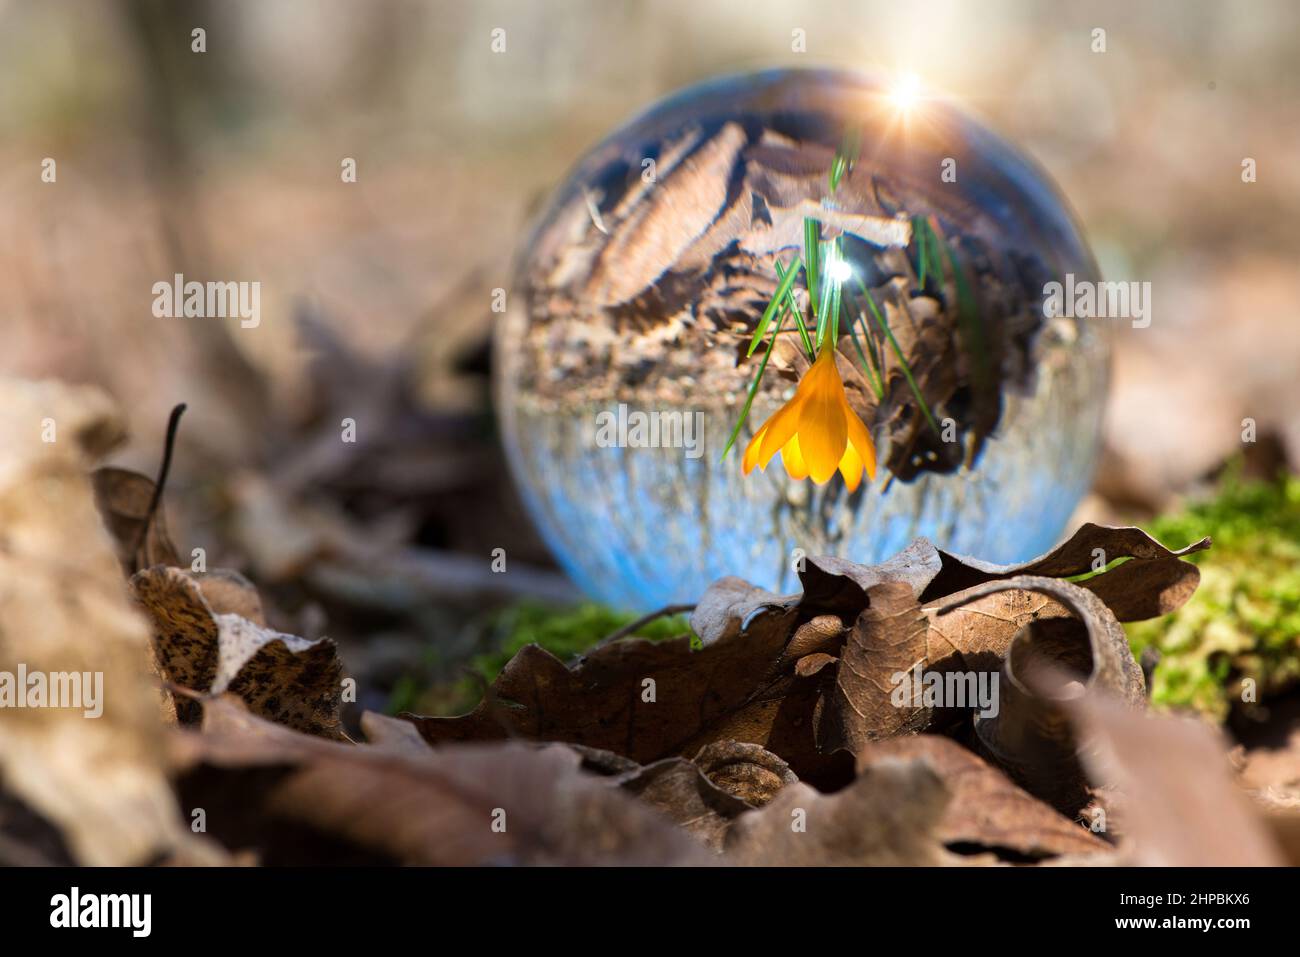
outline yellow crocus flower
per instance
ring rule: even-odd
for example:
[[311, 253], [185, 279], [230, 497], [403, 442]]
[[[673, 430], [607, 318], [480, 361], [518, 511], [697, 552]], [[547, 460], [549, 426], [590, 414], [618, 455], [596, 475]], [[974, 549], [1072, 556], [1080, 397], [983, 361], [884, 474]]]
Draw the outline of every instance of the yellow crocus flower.
[[762, 471], [778, 451], [789, 476], [796, 480], [811, 477], [816, 484], [825, 484], [837, 470], [841, 473], [850, 492], [858, 489], [864, 469], [873, 480], [876, 470], [875, 448], [870, 434], [861, 419], [849, 404], [834, 357], [835, 349], [828, 344], [823, 348], [799, 384], [793, 397], [766, 421], [750, 441], [743, 458], [742, 470], [747, 476], [756, 464]]

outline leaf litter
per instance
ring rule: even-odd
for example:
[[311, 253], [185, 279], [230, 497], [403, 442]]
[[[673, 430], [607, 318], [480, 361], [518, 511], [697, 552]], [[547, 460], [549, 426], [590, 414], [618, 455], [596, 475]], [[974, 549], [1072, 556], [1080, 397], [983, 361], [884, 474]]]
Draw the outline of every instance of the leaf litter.
[[[1118, 623], [1172, 613], [1194, 592], [1200, 573], [1184, 556], [1210, 546], [1207, 539], [1173, 551], [1136, 528], [1085, 525], [1047, 555], [1009, 567], [951, 554], [923, 539], [874, 567], [826, 556], [807, 559], [799, 595], [775, 595], [734, 577], [703, 585], [688, 634], [663, 642], [621, 636], [566, 662], [532, 644], [513, 656], [470, 712], [453, 717], [364, 713], [350, 735], [345, 726], [349, 680], [334, 641], [282, 633], [271, 626], [257, 587], [232, 569], [183, 569], [166, 528], [160, 483], [124, 470], [89, 469], [121, 436], [106, 400], [91, 390], [5, 382], [5, 399], [36, 414], [55, 405], [78, 441], [46, 445], [16, 433], [0, 476], [0, 667], [103, 671], [115, 689], [97, 722], [51, 708], [0, 712], [0, 861], [66, 857], [79, 863], [233, 863], [904, 865], [1271, 863], [1294, 858], [1298, 811], [1271, 782], [1300, 776], [1261, 761], [1230, 763], [1222, 740], [1186, 720], [1146, 715], [1146, 684]], [[208, 820], [206, 836], [185, 826], [198, 808]], [[27, 817], [44, 823], [41, 836], [12, 825]], [[1186, 781], [1209, 774], [1203, 793], [1187, 794]]]

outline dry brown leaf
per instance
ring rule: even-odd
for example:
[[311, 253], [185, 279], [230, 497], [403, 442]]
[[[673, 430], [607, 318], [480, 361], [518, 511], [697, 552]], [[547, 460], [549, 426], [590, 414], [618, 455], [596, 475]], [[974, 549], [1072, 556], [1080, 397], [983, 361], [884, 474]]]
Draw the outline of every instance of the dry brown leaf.
[[841, 660], [832, 655], [821, 653], [815, 653], [798, 658], [794, 664], [794, 670], [796, 675], [801, 678], [810, 678], [818, 674], [826, 668], [837, 664]]
[[797, 782], [798, 778], [783, 759], [756, 744], [731, 740], [714, 742], [706, 746], [694, 757], [694, 762], [712, 783], [753, 807], [760, 807], [768, 804], [781, 788]]
[[1071, 618], [1032, 618], [1015, 632], [1002, 663], [997, 714], [975, 714], [974, 727], [982, 747], [1025, 788], [1064, 812], [1073, 813], [1087, 801], [1085, 781], [1064, 704], [1076, 691], [1062, 686], [1047, 694], [1040, 688], [1040, 676], [1055, 670], [1080, 678], [1083, 688], [1109, 694], [1137, 710], [1145, 707], [1146, 691], [1142, 670], [1133, 657], [1124, 630], [1099, 597], [1089, 590], [1062, 580], [1026, 575], [968, 588], [937, 610], [940, 616], [989, 596], [1007, 592], [1042, 593], [1052, 598], [1076, 616]]
[[908, 583], [895, 581], [874, 585], [867, 590], [868, 606], [856, 621], [843, 648], [829, 707], [824, 712], [825, 749], [846, 748], [857, 753], [870, 740], [919, 731], [931, 723], [931, 710], [922, 706], [919, 695], [901, 708], [893, 699], [893, 675], [909, 672], [917, 665], [927, 666], [928, 623]]
[[823, 794], [800, 782], [785, 786], [765, 807], [741, 816], [732, 826], [726, 838], [726, 858], [729, 863], [765, 866], [906, 866], [943, 864], [948, 858], [936, 836], [949, 796], [936, 773], [925, 762], [883, 759], [865, 770], [847, 787], [832, 794]]
[[653, 763], [623, 776], [619, 781], [619, 787], [655, 809], [714, 852], [721, 852], [725, 835], [733, 820], [752, 807], [743, 800], [721, 788], [704, 775], [696, 764], [683, 758], [668, 758]]
[[119, 560], [127, 576], [155, 564], [180, 565], [179, 556], [167, 530], [163, 506], [159, 504], [150, 521], [150, 511], [156, 488], [154, 480], [137, 472], [115, 467], [102, 467], [91, 473], [96, 505], [115, 544]]
[[1132, 863], [1144, 865], [1210, 867], [1279, 865], [1284, 860], [1263, 819], [1232, 778], [1225, 741], [1220, 731], [1194, 718], [1148, 716], [1133, 710], [1129, 703], [1101, 694], [1090, 694], [1066, 704], [1085, 744], [1082, 754], [1094, 783], [1118, 788], [1117, 804], [1121, 812], [1126, 851]]
[[492, 694], [470, 714], [453, 718], [410, 716], [430, 743], [497, 739], [512, 735], [534, 740], [562, 741], [613, 751], [644, 765], [671, 756], [691, 756], [710, 741], [732, 738], [763, 744], [786, 755], [787, 751], [768, 742], [777, 739], [790, 750], [802, 750], [814, 756], [810, 728], [792, 724], [800, 715], [783, 711], [793, 677], [773, 673], [790, 633], [794, 610], [762, 609], [745, 615], [745, 630], [719, 625], [718, 635], [702, 649], [693, 652], [688, 638], [655, 643], [641, 640], [620, 641], [598, 648], [571, 668], [537, 646], [526, 646], [507, 664], [492, 687]]
[[[157, 706], [158, 690], [148, 671], [148, 631], [128, 598], [114, 549], [96, 509], [86, 465], [122, 430], [107, 399], [98, 390], [0, 379], [0, 449], [0, 603], [0, 670], [15, 676], [21, 666], [30, 674], [76, 673], [99, 693], [81, 696], [82, 707], [0, 707], [0, 776], [4, 790], [56, 828], [73, 861], [90, 865], [141, 865], [170, 852], [181, 838], [180, 818], [166, 776]], [[54, 424], [54, 441], [42, 441], [42, 421]], [[102, 706], [98, 718], [84, 715]]]
[[[567, 744], [545, 744], [542, 749], [557, 748], [566, 749], [577, 755], [582, 770], [591, 772], [654, 808], [712, 850], [720, 852], [724, 833], [734, 818], [752, 806], [724, 784], [705, 776], [703, 768], [681, 758], [668, 758], [643, 767], [609, 751]], [[362, 727], [369, 741], [421, 760], [432, 752], [412, 723], [367, 712], [362, 716]]]
[[[235, 614], [216, 614], [206, 598], [201, 582], [180, 569], [157, 566], [135, 574], [131, 583], [138, 600], [151, 617], [156, 657], [165, 677], [175, 685], [205, 693], [231, 692], [241, 698], [254, 713], [297, 729], [334, 738], [344, 738], [341, 722], [342, 667], [333, 642], [326, 638], [313, 641], [273, 631]], [[182, 722], [191, 723], [199, 718], [195, 701], [177, 700], [177, 713]]]
[[838, 615], [828, 614], [817, 616], [799, 626], [787, 646], [783, 655], [783, 663], [816, 654], [838, 654], [844, 639], [845, 630]]
[[[947, 554], [921, 538], [887, 562], [870, 567], [835, 558], [809, 558], [802, 572], [803, 596], [777, 596], [735, 578], [720, 579], [705, 592], [691, 618], [706, 648], [691, 654], [685, 639], [656, 645], [628, 640], [599, 648], [570, 668], [536, 647], [524, 649], [506, 666], [487, 698], [469, 715], [452, 718], [413, 718], [428, 741], [485, 740], [515, 735], [532, 740], [564, 741], [615, 752], [643, 764], [692, 753], [712, 741], [730, 739], [762, 746], [784, 758], [800, 778], [830, 785], [844, 782], [837, 749], [858, 750], [866, 741], [964, 719], [971, 708], [898, 707], [891, 699], [894, 676], [918, 666], [927, 671], [997, 674], [1018, 631], [1044, 636], [1038, 644], [1097, 679], [1119, 676], [1141, 695], [1142, 677], [1103, 598], [1115, 601], [1125, 613], [1166, 610], [1189, 595], [1197, 570], [1178, 556], [1205, 546], [1204, 542], [1174, 553], [1138, 530], [1085, 526], [1061, 547], [1024, 565], [996, 566]], [[1018, 714], [984, 726], [983, 741], [1013, 773], [1042, 794], [1024, 772], [1045, 758], [1064, 763], [1074, 784], [1082, 783], [1063, 718], [1056, 713], [1048, 753], [1033, 750], [1044, 743], [1026, 731], [1037, 719]], [[1016, 589], [997, 585], [1024, 568], [1071, 576], [1091, 568], [1101, 547], [1111, 559], [1131, 559], [1079, 586], [1044, 578], [1020, 578]], [[1019, 688], [1011, 706], [1037, 715], [1043, 706]], [[1078, 795], [1072, 793], [1050, 798], [1062, 808]], [[1104, 637], [1105, 660], [1090, 661]]]
[[692, 629], [705, 646], [721, 640], [733, 638], [745, 630], [755, 617], [771, 612], [787, 612], [799, 603], [799, 596], [779, 596], [758, 588], [739, 578], [729, 576], [716, 581], [709, 586], [691, 613], [690, 622]]
[[1199, 570], [1181, 557], [1209, 547], [1209, 538], [1172, 551], [1136, 527], [1106, 527], [1089, 523], [1081, 526], [1068, 540], [1042, 556], [1023, 563], [999, 565], [943, 551], [922, 537], [886, 562], [870, 566], [832, 557], [808, 558], [800, 575], [805, 592], [798, 603], [805, 612], [835, 613], [849, 623], [866, 607], [866, 590], [886, 582], [906, 582], [922, 604], [930, 604], [985, 582], [1023, 575], [1057, 578], [1068, 578], [1095, 571], [1099, 558], [1103, 564], [1125, 560], [1079, 584], [1098, 595], [1121, 621], [1138, 620], [1170, 613], [1187, 600], [1199, 581]]
[[845, 621], [852, 622], [867, 604], [866, 594], [871, 587], [888, 582], [905, 582], [917, 598], [943, 570], [942, 553], [922, 537], [884, 563], [869, 566], [830, 556], [808, 557], [800, 574], [804, 592], [800, 606], [808, 610], [839, 615]]
[[1120, 621], [1140, 620], [1165, 614], [1177, 609], [1191, 594], [1199, 581], [1199, 570], [1181, 557], [1210, 547], [1209, 537], [1177, 550], [1170, 550], [1137, 527], [1108, 527], [1085, 522], [1065, 542], [1040, 557], [1015, 565], [999, 565], [968, 557], [958, 556], [939, 550], [943, 568], [929, 583], [921, 599], [924, 604], [988, 581], [1026, 575], [1053, 578], [1067, 578], [1085, 574], [1121, 559], [1129, 559], [1080, 583], [1082, 587], [1097, 594]]
[[306, 735], [251, 715], [238, 700], [229, 695], [204, 700], [203, 732], [175, 731], [176, 762], [184, 771], [180, 785], [189, 805], [205, 807], [209, 831], [229, 845], [260, 848], [267, 863], [298, 863], [324, 854], [325, 859], [431, 865], [540, 864], [664, 864], [708, 862], [707, 852], [680, 830], [607, 783], [581, 771], [578, 753], [562, 747], [542, 748], [520, 743], [446, 747], [412, 755], [405, 745], [352, 745]]
[[952, 796], [935, 833], [948, 848], [968, 854], [986, 850], [1020, 863], [1064, 855], [1113, 854], [1113, 847], [1015, 785], [1007, 777], [953, 740], [938, 735], [914, 735], [869, 743], [858, 755], [858, 769], [869, 768], [886, 759], [923, 759], [938, 775]]

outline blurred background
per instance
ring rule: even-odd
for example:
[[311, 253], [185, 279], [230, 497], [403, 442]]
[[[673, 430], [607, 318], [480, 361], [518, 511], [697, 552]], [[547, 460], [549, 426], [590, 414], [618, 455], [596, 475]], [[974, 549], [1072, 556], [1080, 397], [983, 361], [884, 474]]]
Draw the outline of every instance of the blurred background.
[[[826, 65], [911, 72], [962, 103], [1042, 163], [1073, 204], [1107, 278], [1152, 282], [1154, 323], [1146, 330], [1118, 329], [1104, 460], [1078, 519], [1205, 524], [1250, 513], [1241, 548], [1255, 547], [1262, 527], [1294, 547], [1300, 494], [1285, 481], [1192, 521], [1185, 508], [1253, 478], [1270, 482], [1300, 460], [1300, 271], [1300, 68], [1300, 6], [1286, 2], [1054, 3], [1050, 2], [898, 3], [773, 0], [440, 0], [224, 0], [212, 3], [153, 0], [0, 0], [0, 373], [100, 384], [123, 406], [132, 434], [114, 461], [153, 474], [171, 406], [188, 402], [167, 500], [175, 540], [249, 574], [263, 589], [276, 628], [339, 638], [369, 707], [454, 706], [465, 689], [453, 679], [467, 661], [487, 670], [507, 646], [531, 639], [578, 646], [622, 620], [611, 611], [581, 605], [527, 524], [498, 448], [489, 387], [492, 288], [508, 286], [517, 241], [532, 212], [588, 146], [663, 95], [710, 76], [760, 67]], [[1264, 626], [1248, 620], [1227, 637], [1195, 634], [1185, 670], [1167, 670], [1167, 700], [1226, 715], [1223, 685], [1266, 659], [1280, 690], [1293, 685], [1297, 623], [1286, 595], [1270, 592], [1269, 655], [1260, 652]], [[261, 322], [154, 318], [152, 284], [173, 275], [261, 282]], [[512, 574], [490, 574], [492, 549], [506, 548]], [[357, 420], [358, 442], [339, 443], [341, 418]], [[1242, 443], [1245, 418], [1255, 420], [1258, 442]], [[493, 29], [506, 30], [506, 52], [492, 52]], [[56, 160], [57, 182], [42, 182], [44, 159]], [[1242, 182], [1244, 159], [1256, 160], [1257, 182]], [[341, 179], [344, 158], [356, 160], [356, 183]], [[192, 52], [194, 28], [205, 30], [206, 53]], [[1134, 640], [1159, 647], [1169, 629]], [[806, 52], [791, 50], [794, 30], [804, 31]], [[1105, 29], [1105, 53], [1094, 52], [1095, 29]], [[1236, 608], [1236, 578], [1222, 600]]]

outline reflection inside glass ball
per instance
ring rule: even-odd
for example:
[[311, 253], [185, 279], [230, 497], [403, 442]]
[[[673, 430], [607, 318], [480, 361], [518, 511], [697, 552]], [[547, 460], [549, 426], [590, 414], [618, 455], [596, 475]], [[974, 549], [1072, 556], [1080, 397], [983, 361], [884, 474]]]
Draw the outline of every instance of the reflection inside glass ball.
[[[1088, 320], [1044, 317], [1044, 285], [1067, 275], [1095, 280], [1096, 267], [1062, 199], [1040, 171], [987, 129], [918, 89], [836, 71], [776, 71], [711, 82], [672, 97], [622, 128], [588, 154], [553, 198], [523, 245], [509, 309], [496, 331], [497, 399], [504, 439], [524, 500], [562, 565], [591, 596], [637, 610], [694, 600], [713, 579], [734, 574], [776, 591], [796, 590], [800, 555], [832, 554], [862, 562], [882, 561], [922, 535], [951, 550], [1006, 563], [1049, 549], [1088, 485], [1096, 451], [1106, 376], [1106, 337]], [[873, 438], [880, 470], [855, 489], [837, 475], [822, 484], [791, 477], [790, 449], [763, 470], [742, 475], [741, 454], [757, 429], [795, 393], [827, 336], [847, 401]]]

